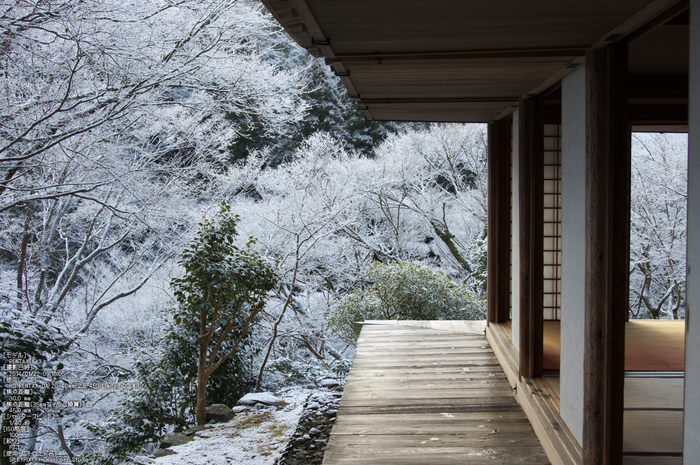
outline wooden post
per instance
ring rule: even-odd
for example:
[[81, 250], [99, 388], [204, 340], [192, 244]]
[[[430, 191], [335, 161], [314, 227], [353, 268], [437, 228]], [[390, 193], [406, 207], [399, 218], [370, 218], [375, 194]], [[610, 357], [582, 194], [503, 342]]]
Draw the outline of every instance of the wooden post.
[[510, 203], [511, 159], [510, 144], [512, 127], [509, 120], [492, 123], [488, 125], [488, 248], [487, 271], [487, 287], [488, 323], [495, 322], [502, 323], [507, 321], [509, 317], [510, 269]]
[[583, 464], [622, 465], [624, 383], [624, 325], [629, 293], [629, 245], [631, 154], [626, 95], [627, 49], [625, 44], [616, 44], [597, 50], [589, 50], [586, 56], [586, 237], [584, 395]]
[[683, 453], [687, 464], [700, 455], [700, 381], [700, 205], [700, 0], [691, 0], [690, 15], [690, 32], [689, 125], [688, 171], [687, 270], [686, 328], [684, 406], [684, 430]]
[[520, 177], [519, 181], [520, 231], [520, 377], [537, 377], [543, 375], [543, 241], [544, 221], [543, 217], [544, 205], [544, 121], [543, 117], [544, 103], [542, 95], [519, 100], [519, 145]]

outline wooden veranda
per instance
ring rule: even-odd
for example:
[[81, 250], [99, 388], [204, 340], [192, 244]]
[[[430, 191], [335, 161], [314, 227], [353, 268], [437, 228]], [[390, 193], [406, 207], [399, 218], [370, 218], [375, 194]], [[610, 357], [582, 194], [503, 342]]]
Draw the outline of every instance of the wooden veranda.
[[386, 321], [363, 325], [356, 353], [324, 459], [324, 465], [349, 464], [445, 465], [456, 464], [549, 464], [547, 457], [526, 416], [514, 396], [510, 386], [484, 335], [484, 322], [406, 322]]

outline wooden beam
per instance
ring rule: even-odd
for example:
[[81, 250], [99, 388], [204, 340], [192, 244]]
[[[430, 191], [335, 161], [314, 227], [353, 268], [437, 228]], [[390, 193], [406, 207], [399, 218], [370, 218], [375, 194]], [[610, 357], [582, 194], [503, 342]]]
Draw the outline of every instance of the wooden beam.
[[306, 0], [290, 0], [290, 3], [295, 11], [295, 13], [301, 21], [306, 26], [311, 42], [321, 50], [324, 56], [329, 57], [336, 56], [330, 45], [330, 38], [325, 34], [311, 9], [310, 8]]
[[520, 290], [519, 294], [520, 304], [520, 377], [540, 377], [543, 372], [543, 236], [544, 222], [543, 218], [544, 206], [544, 124], [543, 120], [544, 106], [544, 96], [539, 95], [528, 98], [521, 99], [519, 106], [519, 145], [520, 177], [519, 182], [520, 228]]
[[681, 20], [674, 23], [686, 25], [689, 23], [683, 24], [683, 20], [688, 18], [689, 0], [682, 0], [659, 15], [626, 37], [626, 42], [630, 42], [640, 38], [659, 27], [665, 24], [673, 24], [675, 20]]
[[592, 48], [597, 49], [604, 48], [629, 37], [641, 28], [648, 24], [656, 18], [664, 14], [678, 4], [684, 2], [684, 0], [654, 0], [645, 7], [640, 10], [627, 20], [606, 34], [593, 44]]
[[511, 119], [488, 124], [488, 237], [487, 290], [488, 322], [501, 323], [505, 322], [509, 319], [510, 271], [510, 200], [511, 166], [511, 146], [512, 128]]
[[462, 50], [448, 51], [395, 52], [387, 52], [368, 54], [337, 54], [333, 57], [325, 59], [327, 64], [332, 64], [340, 62], [350, 63], [382, 61], [427, 60], [447, 60], [452, 59], [456, 60], [476, 58], [519, 58], [560, 57], [581, 57], [585, 56], [586, 45], [577, 47], [556, 47], [513, 49]]
[[584, 57], [577, 58], [544, 81], [531, 90], [526, 95], [528, 96], [533, 95], [537, 95], [546, 91], [559, 83], [565, 77], [579, 67], [584, 61]]
[[403, 104], [426, 103], [500, 103], [511, 104], [515, 103], [519, 100], [520, 96], [506, 96], [502, 97], [430, 97], [390, 98], [364, 98], [360, 97], [356, 100], [366, 104]]
[[287, 0], [261, 0], [264, 5], [268, 10], [300, 46], [306, 49], [315, 57], [319, 58], [324, 56], [322, 52], [311, 42], [311, 37], [308, 33], [308, 29], [301, 20], [297, 11], [291, 6]]
[[627, 49], [625, 43], [587, 52], [586, 61], [586, 237], [584, 395], [583, 464], [622, 465], [623, 428], [625, 315], [628, 308], [629, 280], [629, 243], [631, 158], [630, 137], [627, 110]]

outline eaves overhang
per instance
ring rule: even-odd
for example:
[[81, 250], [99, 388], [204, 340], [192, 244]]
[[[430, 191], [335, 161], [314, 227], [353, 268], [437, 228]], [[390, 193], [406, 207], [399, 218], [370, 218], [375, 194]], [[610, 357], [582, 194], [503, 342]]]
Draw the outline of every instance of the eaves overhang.
[[624, 39], [675, 8], [682, 8], [683, 0], [543, 0], [539, 1], [505, 0], [476, 1], [444, 0], [429, 2], [414, 0], [389, 1], [365, 0], [261, 0], [298, 44], [317, 57], [323, 57], [341, 79], [367, 117], [374, 120], [466, 122], [488, 122], [500, 119], [511, 113], [520, 99], [546, 91], [582, 63], [587, 49], [598, 48]]

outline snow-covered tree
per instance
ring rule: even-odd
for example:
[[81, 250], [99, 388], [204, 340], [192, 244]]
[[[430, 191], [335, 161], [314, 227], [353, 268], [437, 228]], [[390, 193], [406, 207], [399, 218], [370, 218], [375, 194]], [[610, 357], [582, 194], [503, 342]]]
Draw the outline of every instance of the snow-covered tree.
[[687, 222], [687, 134], [643, 134], [633, 135], [631, 214], [630, 312], [632, 318], [675, 319], [683, 318], [685, 314], [685, 282]]
[[370, 171], [371, 181], [365, 192], [364, 209], [375, 218], [366, 223], [371, 228], [363, 235], [359, 229], [363, 223], [357, 223], [353, 232], [356, 237], [366, 237], [368, 241], [376, 241], [377, 236], [385, 249], [376, 251], [395, 260], [430, 258], [436, 264], [470, 282], [476, 292], [481, 293], [485, 287], [484, 263], [486, 231], [486, 148], [484, 127], [477, 125], [453, 125], [435, 125], [428, 130], [411, 131], [390, 138], [376, 150], [381, 177]]

